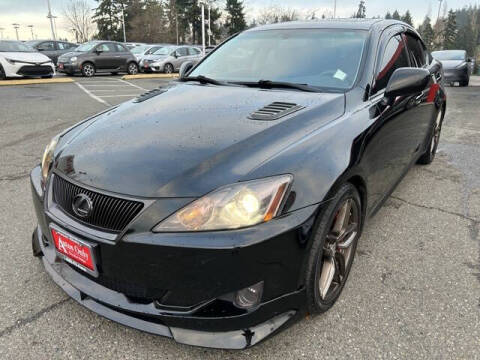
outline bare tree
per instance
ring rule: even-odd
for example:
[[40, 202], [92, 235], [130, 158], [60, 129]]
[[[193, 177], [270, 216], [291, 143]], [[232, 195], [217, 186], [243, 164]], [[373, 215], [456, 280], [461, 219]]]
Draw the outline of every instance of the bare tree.
[[274, 6], [276, 5], [264, 8], [260, 11], [258, 19], [256, 21], [259, 25], [268, 24], [282, 22], [294, 21], [299, 19], [299, 15], [296, 9], [284, 8], [280, 6]]
[[69, 24], [70, 30], [74, 33], [77, 43], [81, 43], [89, 41], [93, 34], [95, 30], [94, 24], [92, 20], [92, 11], [91, 6], [87, 0], [69, 0], [69, 1], [64, 10], [63, 13]]

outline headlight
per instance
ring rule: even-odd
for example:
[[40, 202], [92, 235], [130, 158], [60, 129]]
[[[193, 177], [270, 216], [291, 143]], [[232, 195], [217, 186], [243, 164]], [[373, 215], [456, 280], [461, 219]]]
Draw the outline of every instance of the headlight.
[[5, 58], [5, 59], [9, 64], [14, 65], [15, 65], [16, 61], [11, 59]]
[[58, 142], [60, 136], [56, 135], [47, 146], [45, 150], [43, 155], [41, 164], [42, 172], [42, 179], [44, 184], [46, 183], [46, 179], [47, 179], [51, 164], [52, 164], [53, 160], [54, 151]]
[[72, 58], [71, 56], [70, 61], [73, 62], [77, 61], [77, 57], [75, 56], [73, 57]]
[[185, 232], [235, 229], [250, 226], [269, 221], [276, 216], [286, 193], [293, 179], [292, 175], [283, 175], [263, 179], [243, 182], [220, 188], [200, 198], [178, 211], [156, 226], [152, 231], [156, 232]]

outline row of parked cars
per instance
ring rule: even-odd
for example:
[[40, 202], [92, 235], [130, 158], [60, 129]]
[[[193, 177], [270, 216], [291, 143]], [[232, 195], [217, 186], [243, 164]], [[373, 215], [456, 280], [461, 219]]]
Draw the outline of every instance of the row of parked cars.
[[0, 40], [0, 78], [31, 76], [52, 77], [56, 71], [70, 75], [81, 74], [89, 78], [97, 73], [109, 73], [116, 74], [123, 72], [134, 75], [141, 71], [146, 72], [159, 72], [172, 73], [178, 71], [183, 63], [188, 61], [196, 64], [204, 55], [199, 47], [186, 45], [158, 44], [127, 44], [110, 41], [92, 41], [79, 45], [62, 41], [41, 40], [27, 42]]

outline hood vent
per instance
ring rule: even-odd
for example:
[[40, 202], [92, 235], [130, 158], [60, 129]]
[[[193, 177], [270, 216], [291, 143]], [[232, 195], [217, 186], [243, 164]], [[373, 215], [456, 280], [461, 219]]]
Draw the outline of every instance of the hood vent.
[[276, 120], [300, 110], [305, 107], [292, 103], [280, 102], [274, 102], [256, 111], [249, 115], [249, 118], [255, 120], [260, 120], [269, 121]]
[[157, 88], [142, 94], [136, 98], [133, 102], [136, 103], [140, 103], [158, 95], [159, 95], [167, 91], [166, 89], [158, 88]]

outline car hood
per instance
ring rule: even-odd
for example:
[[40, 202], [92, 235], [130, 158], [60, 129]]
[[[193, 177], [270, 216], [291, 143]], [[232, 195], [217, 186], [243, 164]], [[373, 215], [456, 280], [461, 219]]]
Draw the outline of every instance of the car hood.
[[61, 59], [69, 59], [70, 57], [77, 56], [88, 53], [86, 52], [71, 51], [63, 54], [58, 58]]
[[[344, 94], [327, 94], [206, 85], [187, 83], [177, 85], [156, 96], [142, 102], [130, 101], [81, 124], [66, 134], [57, 147], [55, 168], [67, 176], [79, 182], [96, 188], [133, 196], [150, 197], [197, 197], [225, 184], [247, 179], [250, 172], [315, 129], [343, 114], [345, 105]], [[302, 110], [274, 121], [251, 120], [247, 117], [253, 112], [276, 101], [293, 103], [303, 106]]]
[[2, 56], [9, 59], [36, 63], [51, 61], [47, 56], [38, 52], [0, 52], [0, 56]]
[[441, 61], [442, 64], [444, 69], [453, 69], [460, 65], [465, 63], [465, 61], [463, 60], [445, 60]]

